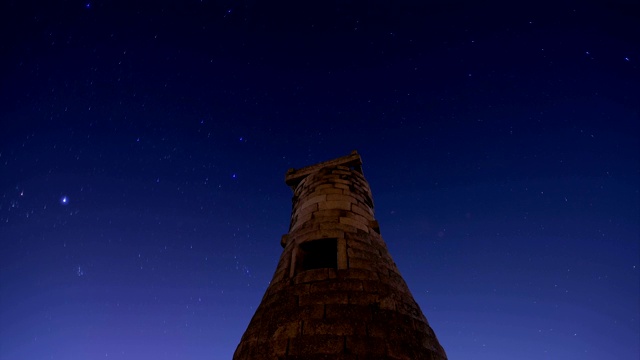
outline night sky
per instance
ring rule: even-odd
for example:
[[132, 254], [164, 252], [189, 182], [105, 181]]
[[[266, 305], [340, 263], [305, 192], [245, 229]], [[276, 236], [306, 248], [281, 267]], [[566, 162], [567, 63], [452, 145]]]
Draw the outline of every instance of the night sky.
[[412, 292], [451, 359], [638, 359], [640, 352], [640, 100], [640, 8], [634, 2], [524, 7], [487, 6], [445, 2], [347, 1], [298, 2], [248, 1], [8, 1], [0, 5], [0, 359], [230, 359], [272, 276], [281, 252], [280, 236], [288, 231], [292, 191], [284, 184], [284, 172], [358, 151], [373, 194], [382, 236]]

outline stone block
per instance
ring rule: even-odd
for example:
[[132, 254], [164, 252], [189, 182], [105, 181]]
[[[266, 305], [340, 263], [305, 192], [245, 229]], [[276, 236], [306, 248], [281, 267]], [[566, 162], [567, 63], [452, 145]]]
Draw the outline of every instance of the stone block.
[[349, 260], [350, 259], [355, 258], [359, 258], [365, 260], [367, 260], [373, 262], [379, 262], [381, 258], [380, 257], [379, 253], [375, 253], [368, 250], [362, 249], [356, 249], [352, 247], [348, 248], [347, 252]]
[[310, 213], [302, 216], [298, 216], [292, 225], [290, 232], [290, 233], [296, 230], [302, 226], [305, 223], [311, 220], [312, 218], [312, 213]]
[[298, 217], [306, 215], [314, 212], [318, 210], [318, 206], [317, 202], [306, 207], [300, 209], [295, 213]]
[[330, 184], [328, 188], [318, 189], [315, 190], [315, 194], [319, 194], [317, 195], [323, 194], [328, 195], [337, 194], [341, 194], [343, 193], [343, 189], [336, 188], [334, 185]]
[[366, 223], [363, 223], [352, 218], [346, 217], [340, 217], [340, 223], [347, 225], [352, 226], [363, 231], [368, 233], [369, 229]]
[[[346, 201], [342, 200], [344, 201], [328, 201], [320, 202], [319, 205], [319, 210], [333, 209], [350, 210], [351, 208], [351, 203], [350, 201]], [[323, 195], [326, 196], [328, 195]]]
[[334, 226], [336, 222], [337, 224], [339, 221], [339, 217], [331, 216], [320, 216], [316, 213], [313, 217], [314, 222], [318, 224], [323, 224], [325, 229], [326, 227], [327, 229], [327, 224], [329, 224], [329, 226]]
[[269, 343], [268, 346], [270, 349], [270, 354], [269, 358], [271, 359], [278, 358], [285, 358], [288, 347], [289, 339], [277, 339], [279, 340], [274, 340]]
[[[380, 269], [386, 269], [391, 272], [398, 272], [398, 270], [393, 261], [388, 258], [384, 258], [382, 254], [379, 258], [380, 263]], [[387, 252], [382, 251], [383, 254]]]
[[368, 205], [366, 205], [366, 196], [360, 191], [355, 190], [350, 188], [349, 190], [344, 190], [343, 188], [343, 193], [350, 196], [351, 197], [357, 201], [353, 202], [359, 204], [362, 206], [368, 209]]
[[324, 209], [320, 210], [320, 209], [314, 212], [314, 218], [326, 217], [329, 218], [338, 218], [341, 216], [345, 216], [347, 212], [346, 210], [336, 209]]
[[366, 321], [371, 320], [372, 316], [372, 312], [371, 307], [367, 305], [347, 304], [325, 304], [325, 318], [330, 319], [358, 319], [361, 321]]
[[417, 358], [412, 357], [412, 353], [405, 342], [386, 340], [386, 349], [387, 353], [390, 358], [396, 360], [413, 360]]
[[301, 325], [302, 321], [294, 320], [296, 321], [284, 322], [279, 324], [277, 328], [273, 334], [271, 340], [286, 339], [298, 336], [301, 332]]
[[328, 226], [321, 229], [319, 225], [318, 228], [299, 234], [292, 234], [292, 237], [296, 245], [309, 241], [326, 238], [340, 238], [344, 237], [344, 231], [339, 230], [332, 226]]
[[299, 287], [295, 289], [290, 287], [291, 288], [285, 288], [281, 291], [270, 293], [262, 298], [261, 304], [265, 307], [272, 307], [276, 309], [281, 308], [290, 308], [298, 305], [294, 296], [285, 296], [290, 293], [294, 295], [293, 291], [299, 291]]
[[326, 201], [326, 199], [327, 195], [317, 195], [310, 198], [304, 200], [297, 208], [298, 209], [303, 209], [314, 204], [320, 203]]
[[[364, 242], [356, 239], [350, 239], [348, 240], [347, 241], [347, 247], [348, 249], [352, 249], [354, 251], [365, 251], [373, 253], [379, 253], [375, 247], [370, 244]], [[379, 259], [384, 259], [381, 255]]]
[[365, 357], [370, 360], [371, 356], [378, 356], [383, 357], [386, 353], [386, 348], [385, 344], [384, 339], [380, 338], [376, 338], [357, 336], [346, 336], [346, 346], [347, 352], [353, 354], [357, 354], [361, 358]]
[[389, 283], [393, 286], [399, 291], [405, 293], [410, 293], [409, 289], [401, 275], [396, 272], [391, 271], [389, 274]]
[[[371, 220], [369, 224], [369, 227], [374, 230], [375, 233], [380, 234], [380, 230], [379, 223], [375, 220]], [[384, 244], [384, 242], [383, 242], [380, 237], [380, 241]]]
[[252, 348], [249, 352], [249, 356], [253, 359], [257, 359], [261, 357], [270, 357], [273, 355], [272, 350], [268, 344], [264, 342], [258, 342], [255, 347]]
[[376, 281], [372, 280], [363, 280], [363, 289], [365, 292], [376, 293], [382, 296], [386, 296], [395, 290], [386, 282], [387, 277], [380, 277], [380, 280]]
[[326, 201], [344, 201], [352, 203], [357, 203], [357, 201], [354, 197], [342, 194], [329, 194], [327, 195], [326, 196]]
[[339, 269], [337, 273], [338, 278], [353, 279], [364, 280], [376, 281], [377, 282], [379, 278], [377, 272], [363, 269], [351, 268], [346, 269], [342, 270]]
[[372, 338], [386, 339], [388, 336], [388, 328], [385, 324], [378, 322], [374, 322], [367, 324], [367, 331], [368, 335]]
[[[286, 291], [295, 296], [304, 295], [309, 293], [309, 291], [310, 285], [303, 282], [296, 281], [299, 279], [298, 278], [297, 276], [294, 280], [296, 286], [290, 286]], [[297, 301], [296, 304], [297, 306]]]
[[294, 278], [294, 284], [305, 284], [314, 282], [323, 281], [330, 279], [336, 278], [336, 274], [335, 269], [321, 268], [323, 269], [315, 269], [303, 271], [297, 274]]
[[317, 192], [328, 189], [334, 189], [336, 188], [332, 185], [334, 184], [320, 184], [322, 185], [318, 185], [314, 188], [314, 192]]
[[370, 220], [364, 216], [358, 214], [352, 211], [351, 212], [347, 212], [345, 217], [350, 218], [358, 222], [363, 224], [368, 229], [371, 223], [371, 220]]
[[261, 322], [257, 320], [255, 316], [251, 320], [250, 324], [253, 325], [249, 327], [243, 336], [243, 339], [247, 339], [251, 341], [255, 341], [259, 339], [260, 337], [260, 333], [262, 329], [261, 324]]
[[414, 319], [417, 320], [421, 319], [422, 315], [422, 313], [420, 309], [417, 304], [413, 301], [410, 301], [407, 297], [404, 302], [399, 302], [397, 305], [397, 311], [402, 314], [404, 314], [410, 316]]
[[320, 319], [324, 318], [324, 304], [313, 304], [311, 305], [299, 306], [292, 309], [288, 315], [292, 318], [303, 320], [314, 319]]
[[280, 267], [274, 274], [272, 279], [271, 282], [274, 283], [278, 283], [288, 278], [288, 274], [289, 272], [288, 268], [284, 267]]
[[379, 303], [379, 298], [378, 294], [362, 292], [352, 293], [349, 296], [349, 304], [362, 305], [373, 305]]
[[337, 266], [339, 270], [342, 269], [348, 269], [347, 250], [346, 239], [343, 237], [337, 239]]
[[332, 224], [334, 228], [344, 232], [345, 234], [350, 233], [357, 233], [358, 229], [355, 227], [350, 225], [339, 223], [334, 223], [330, 224], [321, 224], [320, 228], [330, 228]]
[[348, 294], [343, 292], [339, 292], [335, 293], [317, 293], [305, 295], [301, 295], [299, 298], [299, 305], [301, 306], [317, 304], [326, 304], [324, 305], [333, 304], [348, 304]]
[[356, 291], [363, 291], [363, 286], [361, 281], [356, 279], [335, 279], [331, 281], [318, 282], [311, 284], [309, 291], [311, 294], [315, 293], [319, 293], [335, 291], [349, 291], [347, 292]]
[[347, 186], [351, 184], [352, 182], [348, 180], [338, 178], [337, 176], [336, 178], [332, 179], [327, 179], [331, 182], [337, 185], [340, 184], [347, 185]]
[[349, 258], [348, 261], [348, 265], [350, 269], [362, 269], [371, 271], [375, 271], [376, 270], [375, 266], [372, 262], [365, 260], [357, 258]]
[[327, 355], [339, 354], [344, 352], [344, 339], [342, 336], [324, 335], [313, 335], [309, 336], [302, 336], [290, 339], [288, 355], [294, 356], [299, 355], [318, 355], [322, 354]]
[[352, 205], [351, 210], [355, 213], [364, 217], [368, 220], [373, 220], [373, 211], [371, 210], [367, 207], [361, 204], [357, 203]]
[[380, 297], [379, 300], [379, 308], [385, 310], [389, 310], [396, 311], [397, 309], [397, 303], [393, 297], [391, 296], [387, 296], [385, 297]]
[[358, 324], [354, 321], [349, 319], [312, 319], [304, 321], [302, 328], [302, 335], [306, 336], [311, 335], [334, 335], [338, 336], [355, 335], [357, 331], [359, 335], [366, 335], [366, 328], [363, 323]]
[[330, 181], [333, 176], [329, 175], [328, 177], [324, 178], [307, 178], [310, 180], [304, 185], [303, 190], [308, 191], [313, 191], [319, 186], [326, 184]]
[[387, 251], [379, 251], [381, 255], [381, 258], [384, 262], [386, 264], [391, 268], [396, 268], [396, 264], [395, 263]]
[[[287, 287], [290, 286], [288, 279], [284, 280], [285, 279], [278, 281], [276, 281], [272, 280], [269, 285], [267, 292], [265, 293], [265, 297], [271, 294], [274, 294], [279, 292], [283, 290]], [[280, 273], [281, 274], [285, 274], [286, 276], [286, 269], [282, 269], [284, 270], [279, 270], [276, 274]]]
[[373, 231], [369, 233], [371, 242], [377, 244], [375, 245], [381, 248], [386, 250], [384, 251], [387, 251], [387, 247], [379, 232]]
[[385, 279], [389, 277], [389, 274], [390, 272], [388, 268], [384, 266], [381, 266], [376, 270], [379, 277], [381, 279], [385, 278]]

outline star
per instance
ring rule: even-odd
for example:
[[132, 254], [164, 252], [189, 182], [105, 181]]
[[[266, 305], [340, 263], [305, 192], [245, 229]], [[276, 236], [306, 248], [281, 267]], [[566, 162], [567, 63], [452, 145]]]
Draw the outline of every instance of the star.
[[67, 205], [69, 202], [69, 200], [67, 196], [65, 195], [60, 199], [60, 203], [63, 205]]

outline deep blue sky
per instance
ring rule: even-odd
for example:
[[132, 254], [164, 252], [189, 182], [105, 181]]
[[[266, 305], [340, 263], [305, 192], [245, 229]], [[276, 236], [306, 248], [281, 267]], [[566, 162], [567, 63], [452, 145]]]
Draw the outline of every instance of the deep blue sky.
[[637, 5], [619, 4], [506, 7], [443, 2], [325, 1], [305, 5], [277, 2], [187, 0], [142, 2], [91, 1], [5, 2], [2, 6], [0, 57], [0, 359], [230, 359], [273, 274], [281, 249], [279, 243], [289, 224], [291, 191], [284, 183], [285, 170], [360, 151], [372, 190], [382, 234], [401, 272], [451, 359], [637, 359], [640, 353], [640, 290], [639, 187], [640, 11]]

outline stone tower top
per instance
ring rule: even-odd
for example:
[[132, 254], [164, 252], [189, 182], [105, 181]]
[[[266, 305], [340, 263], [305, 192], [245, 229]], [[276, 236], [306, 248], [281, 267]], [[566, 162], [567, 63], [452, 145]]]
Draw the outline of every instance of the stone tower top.
[[294, 189], [303, 178], [323, 168], [335, 166], [345, 166], [360, 172], [362, 174], [362, 161], [360, 156], [355, 149], [349, 155], [330, 160], [298, 169], [289, 169], [286, 174], [285, 179], [285, 183]]
[[362, 172], [360, 155], [354, 151], [349, 155], [296, 170], [292, 169], [287, 172], [285, 182], [293, 189], [292, 208], [289, 230], [281, 239], [283, 251], [271, 282], [234, 355], [234, 360], [371, 359], [416, 360], [420, 359], [446, 360], [446, 355], [418, 305], [413, 298], [385, 244], [374, 216], [371, 190]]

